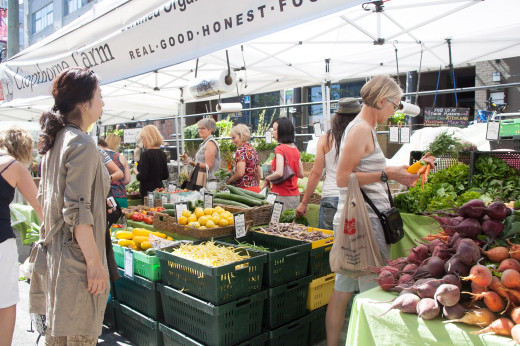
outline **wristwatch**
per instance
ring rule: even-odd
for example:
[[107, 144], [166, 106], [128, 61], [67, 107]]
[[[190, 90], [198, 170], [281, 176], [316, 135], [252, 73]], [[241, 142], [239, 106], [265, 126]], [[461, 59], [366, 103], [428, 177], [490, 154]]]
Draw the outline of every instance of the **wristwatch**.
[[388, 181], [388, 178], [384, 170], [382, 170], [381, 175], [381, 181], [385, 183]]

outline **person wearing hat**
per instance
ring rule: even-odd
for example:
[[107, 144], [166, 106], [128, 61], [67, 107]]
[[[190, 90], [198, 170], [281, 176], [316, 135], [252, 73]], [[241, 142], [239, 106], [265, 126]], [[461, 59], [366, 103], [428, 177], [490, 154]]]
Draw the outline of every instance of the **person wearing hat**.
[[313, 166], [309, 176], [305, 193], [301, 202], [295, 211], [298, 217], [305, 215], [307, 211], [309, 201], [313, 193], [316, 188], [325, 167], [325, 178], [323, 186], [320, 207], [318, 228], [322, 229], [333, 230], [333, 219], [336, 212], [339, 198], [339, 192], [336, 182], [336, 173], [339, 156], [339, 148], [343, 134], [347, 126], [357, 115], [362, 110], [359, 102], [356, 98], [349, 97], [338, 100], [338, 108], [331, 120], [331, 129], [324, 135], [320, 136], [317, 146], [317, 152]]

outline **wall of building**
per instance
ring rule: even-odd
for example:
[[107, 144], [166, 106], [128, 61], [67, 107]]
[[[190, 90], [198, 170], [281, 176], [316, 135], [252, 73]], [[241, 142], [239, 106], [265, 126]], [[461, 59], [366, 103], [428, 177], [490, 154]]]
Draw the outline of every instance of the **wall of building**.
[[[486, 109], [485, 101], [489, 98], [490, 93], [500, 91], [505, 91], [505, 102], [509, 104], [505, 112], [518, 112], [520, 109], [520, 87], [501, 88], [499, 84], [516, 83], [520, 82], [520, 57], [516, 57], [512, 58], [500, 59], [480, 62], [476, 64], [475, 86], [492, 85], [496, 85], [497, 89], [475, 91], [475, 109]], [[493, 81], [493, 73], [500, 73], [500, 81]]]

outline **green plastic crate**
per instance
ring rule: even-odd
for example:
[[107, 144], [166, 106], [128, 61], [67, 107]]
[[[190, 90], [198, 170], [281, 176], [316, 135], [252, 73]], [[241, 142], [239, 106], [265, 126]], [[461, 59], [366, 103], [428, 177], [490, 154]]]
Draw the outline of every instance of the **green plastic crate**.
[[[142, 276], [153, 281], [160, 281], [161, 279], [160, 260], [155, 256], [149, 256], [141, 252], [137, 251], [133, 251], [134, 257], [134, 273], [138, 275]], [[112, 244], [113, 246], [115, 260], [118, 266], [124, 269], [124, 254], [125, 248], [124, 248], [117, 244]]]
[[143, 277], [138, 276], [134, 276], [133, 280], [124, 277], [123, 270], [119, 268], [119, 273], [122, 277], [121, 279], [115, 282], [116, 290], [119, 301], [154, 319], [161, 322], [163, 319], [162, 305], [159, 293], [156, 288], [157, 283], [151, 281]]
[[283, 346], [306, 345], [308, 342], [310, 324], [312, 320], [312, 315], [308, 314], [295, 321], [286, 324], [280, 327], [269, 332], [270, 346]]
[[221, 305], [215, 306], [171, 287], [159, 284], [158, 289], [162, 298], [165, 323], [179, 331], [186, 334], [197, 341], [207, 345], [218, 346], [230, 345], [247, 340], [261, 333], [261, 329], [264, 304], [268, 293], [264, 291]]
[[309, 266], [312, 277], [314, 279], [330, 274], [331, 272], [329, 257], [333, 244], [332, 244], [317, 248], [311, 250], [309, 258]]
[[142, 314], [127, 306], [114, 300], [114, 304], [116, 312], [116, 317], [117, 329], [120, 334], [136, 344], [140, 346], [163, 346], [162, 336], [159, 331], [158, 322]]
[[116, 328], [116, 316], [114, 304], [114, 300], [112, 297], [107, 303], [106, 309], [105, 310], [103, 324], [108, 327], [111, 328]]
[[[161, 332], [163, 337], [163, 341], [165, 346], [176, 346], [180, 345], [185, 346], [203, 346], [204, 344], [200, 343], [195, 340], [176, 330], [172, 328], [160, 323], [159, 325], [159, 329]], [[265, 332], [261, 334], [246, 341], [236, 345], [237, 346], [266, 346], [269, 339], [269, 332]]]
[[237, 241], [234, 237], [224, 237], [217, 240], [235, 245], [239, 242], [245, 242], [265, 247], [272, 251], [266, 253], [267, 257], [267, 262], [264, 268], [264, 286], [271, 287], [277, 286], [305, 276], [308, 270], [308, 260], [311, 248], [310, 243], [293, 239], [285, 238], [257, 232], [249, 232], [245, 237], [241, 238]]
[[[190, 260], [175, 255], [171, 253], [174, 246], [156, 252], [161, 263], [162, 281], [189, 294], [205, 300], [217, 305], [232, 301], [252, 294], [258, 292], [262, 289], [262, 280], [264, 264], [267, 262], [267, 256], [263, 253], [251, 250], [240, 249], [238, 253], [243, 254], [249, 253], [251, 258], [246, 259], [229, 264], [217, 267], [212, 267]], [[205, 241], [192, 242], [194, 245], [202, 243]], [[215, 241], [226, 246], [232, 246], [232, 245]]]
[[310, 275], [305, 277], [276, 287], [268, 289], [268, 298], [265, 305], [264, 322], [264, 326], [270, 329], [276, 328], [286, 323], [294, 320], [306, 314], [306, 305], [308, 293], [308, 288], [309, 284], [312, 280], [312, 276]]
[[326, 325], [325, 323], [326, 313], [328, 305], [322, 307], [315, 310], [310, 313], [311, 319], [310, 325], [313, 327], [309, 328], [308, 346], [312, 346], [318, 344], [326, 339]]

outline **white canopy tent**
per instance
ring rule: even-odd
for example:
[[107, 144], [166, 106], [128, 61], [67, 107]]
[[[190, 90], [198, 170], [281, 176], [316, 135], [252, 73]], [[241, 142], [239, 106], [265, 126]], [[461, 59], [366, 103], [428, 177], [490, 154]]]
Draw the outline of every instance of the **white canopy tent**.
[[[478, 61], [520, 56], [520, 2], [516, 0], [443, 0], [436, 1], [392, 0], [367, 3], [361, 6], [362, 1], [332, 0], [265, 0], [265, 19], [260, 16], [258, 1], [206, 0], [192, 1], [183, 14], [175, 20], [159, 22], [160, 16], [126, 30], [119, 30], [145, 17], [165, 2], [156, 0], [138, 1], [106, 0], [93, 8], [92, 12], [7, 61], [0, 71], [4, 94], [9, 94], [4, 80], [13, 77], [18, 67], [25, 68], [37, 61], [42, 64], [96, 42], [111, 42], [122, 32], [129, 35], [120, 46], [114, 45], [130, 62], [112, 66], [107, 71], [101, 66], [92, 67], [106, 83], [102, 86], [105, 103], [103, 125], [177, 115], [180, 102], [193, 102], [198, 100], [186, 89], [196, 76], [205, 77], [227, 69], [226, 50], [229, 56], [229, 66], [236, 74], [237, 86], [219, 97], [245, 95], [366, 77], [378, 74], [393, 74], [413, 70], [430, 71], [448, 67], [449, 61], [448, 39], [450, 40], [452, 61], [455, 68], [470, 66]], [[43, 91], [16, 95], [0, 106], [0, 120], [37, 120], [42, 110], [51, 106], [48, 83]], [[212, 34], [200, 39], [194, 29], [194, 46], [181, 47], [176, 35], [178, 50], [155, 59], [153, 54], [161, 54], [159, 41], [163, 36], [167, 45], [172, 26], [177, 33], [190, 31], [200, 16]], [[229, 32], [213, 30], [216, 21], [224, 28], [226, 18], [233, 21]], [[252, 9], [256, 17], [251, 23], [246, 22]], [[149, 56], [147, 61], [136, 59], [137, 54]], [[147, 45], [147, 41], [157, 42], [157, 46]], [[179, 5], [179, 0], [167, 3]], [[243, 22], [239, 27], [239, 13]]]

